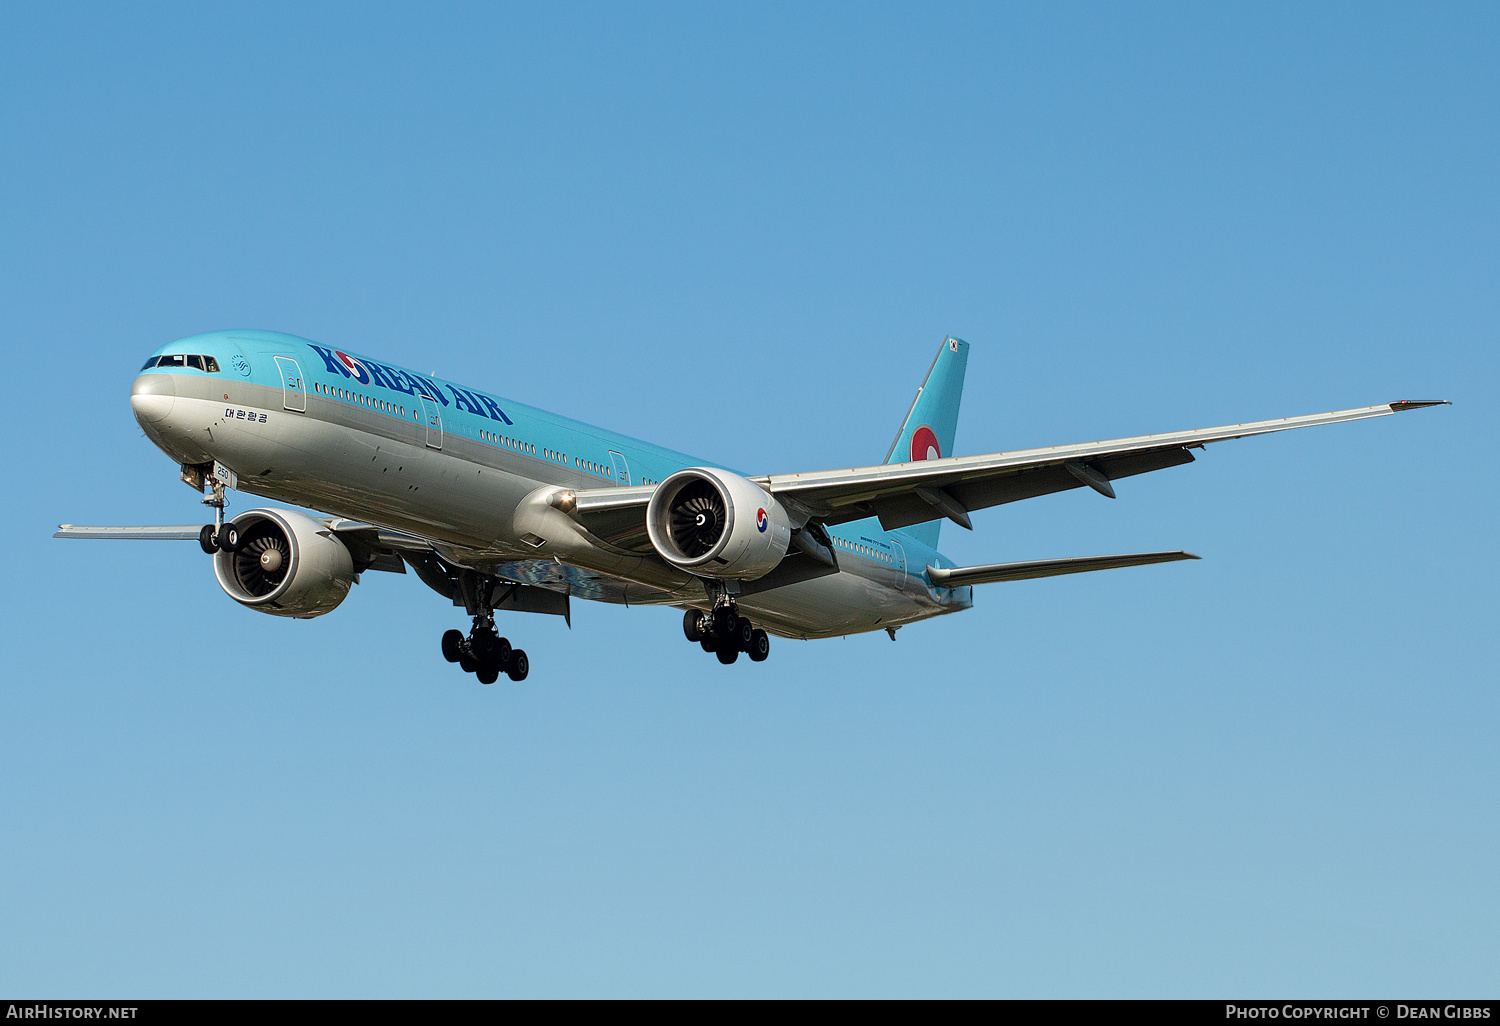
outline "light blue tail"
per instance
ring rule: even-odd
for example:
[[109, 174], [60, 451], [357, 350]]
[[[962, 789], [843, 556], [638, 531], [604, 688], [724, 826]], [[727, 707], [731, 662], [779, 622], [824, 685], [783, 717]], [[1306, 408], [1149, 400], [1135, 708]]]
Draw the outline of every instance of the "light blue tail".
[[[954, 455], [954, 441], [969, 348], [968, 343], [950, 336], [944, 340], [885, 460], [887, 464], [932, 459]], [[941, 519], [902, 529], [904, 533], [935, 550], [938, 542]]]

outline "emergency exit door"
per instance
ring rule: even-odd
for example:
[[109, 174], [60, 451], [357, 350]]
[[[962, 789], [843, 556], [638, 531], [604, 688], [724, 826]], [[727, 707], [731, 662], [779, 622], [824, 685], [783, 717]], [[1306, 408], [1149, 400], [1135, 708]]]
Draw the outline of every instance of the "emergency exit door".
[[274, 359], [282, 381], [284, 393], [284, 410], [296, 412], [305, 412], [307, 403], [304, 382], [300, 366], [296, 360], [290, 357], [275, 356]]
[[419, 394], [418, 399], [421, 405], [426, 434], [426, 446], [441, 451], [443, 443], [443, 428], [440, 409], [436, 401], [431, 397], [425, 394]]

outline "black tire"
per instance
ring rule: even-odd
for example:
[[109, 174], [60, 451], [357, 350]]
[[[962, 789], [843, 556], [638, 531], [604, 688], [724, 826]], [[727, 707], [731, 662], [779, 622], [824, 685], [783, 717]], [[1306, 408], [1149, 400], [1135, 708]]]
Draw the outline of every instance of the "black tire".
[[481, 684], [488, 685], [493, 684], [499, 679], [500, 669], [491, 665], [487, 665], [479, 668], [476, 673], [477, 678]]
[[489, 658], [495, 647], [497, 639], [494, 635], [485, 631], [476, 631], [470, 637], [470, 647], [477, 659], [482, 662]]
[[701, 613], [694, 609], [689, 609], [684, 615], [683, 627], [686, 638], [689, 642], [700, 642], [704, 639], [700, 626]]
[[507, 671], [510, 678], [516, 682], [524, 681], [529, 674], [529, 660], [524, 650], [520, 649], [514, 649], [511, 656], [510, 665]]
[[441, 644], [442, 652], [445, 659], [451, 663], [459, 662], [463, 652], [464, 635], [458, 630], [450, 629], [443, 634]]
[[216, 528], [212, 525], [205, 525], [201, 528], [199, 536], [200, 546], [206, 554], [213, 555], [219, 550], [216, 534]]
[[507, 670], [513, 657], [513, 647], [506, 637], [498, 637], [491, 653], [491, 661], [502, 671]]
[[237, 529], [231, 523], [225, 523], [218, 529], [216, 540], [218, 548], [226, 552], [233, 552], [238, 551], [240, 543], [239, 535]]
[[715, 652], [717, 647], [715, 641], [709, 637], [705, 637], [700, 640], [700, 644], [704, 651], [710, 653]]
[[734, 648], [724, 648], [716, 651], [716, 655], [720, 663], [726, 665], [734, 663], [740, 654], [738, 649]]
[[749, 652], [755, 630], [753, 625], [747, 618], [741, 617], [737, 620], [735, 636], [736, 647], [741, 651]]
[[764, 630], [758, 628], [753, 631], [752, 639], [747, 649], [747, 653], [752, 661], [760, 662], [767, 659], [769, 652], [769, 637]]
[[729, 644], [733, 644], [739, 618], [730, 607], [721, 607], [713, 612], [711, 619], [711, 632], [716, 640]]
[[470, 654], [466, 652], [460, 656], [459, 663], [460, 668], [465, 672], [472, 673], [477, 672], [480, 665], [476, 659]]

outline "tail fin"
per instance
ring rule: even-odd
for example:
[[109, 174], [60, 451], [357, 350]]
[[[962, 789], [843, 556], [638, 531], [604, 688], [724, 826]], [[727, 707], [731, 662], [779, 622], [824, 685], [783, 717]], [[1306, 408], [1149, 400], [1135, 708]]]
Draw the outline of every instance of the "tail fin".
[[[969, 347], [966, 342], [949, 336], [943, 342], [885, 460], [886, 464], [933, 459], [953, 455], [956, 428]], [[941, 518], [902, 530], [907, 534], [934, 549], [937, 545]]]

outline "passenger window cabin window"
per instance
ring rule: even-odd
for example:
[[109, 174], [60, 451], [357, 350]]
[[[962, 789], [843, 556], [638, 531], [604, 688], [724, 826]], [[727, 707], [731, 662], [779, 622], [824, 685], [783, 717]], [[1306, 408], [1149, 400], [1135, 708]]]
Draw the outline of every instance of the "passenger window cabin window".
[[195, 354], [186, 356], [187, 366], [195, 368], [199, 370], [204, 370], [203, 357]]

